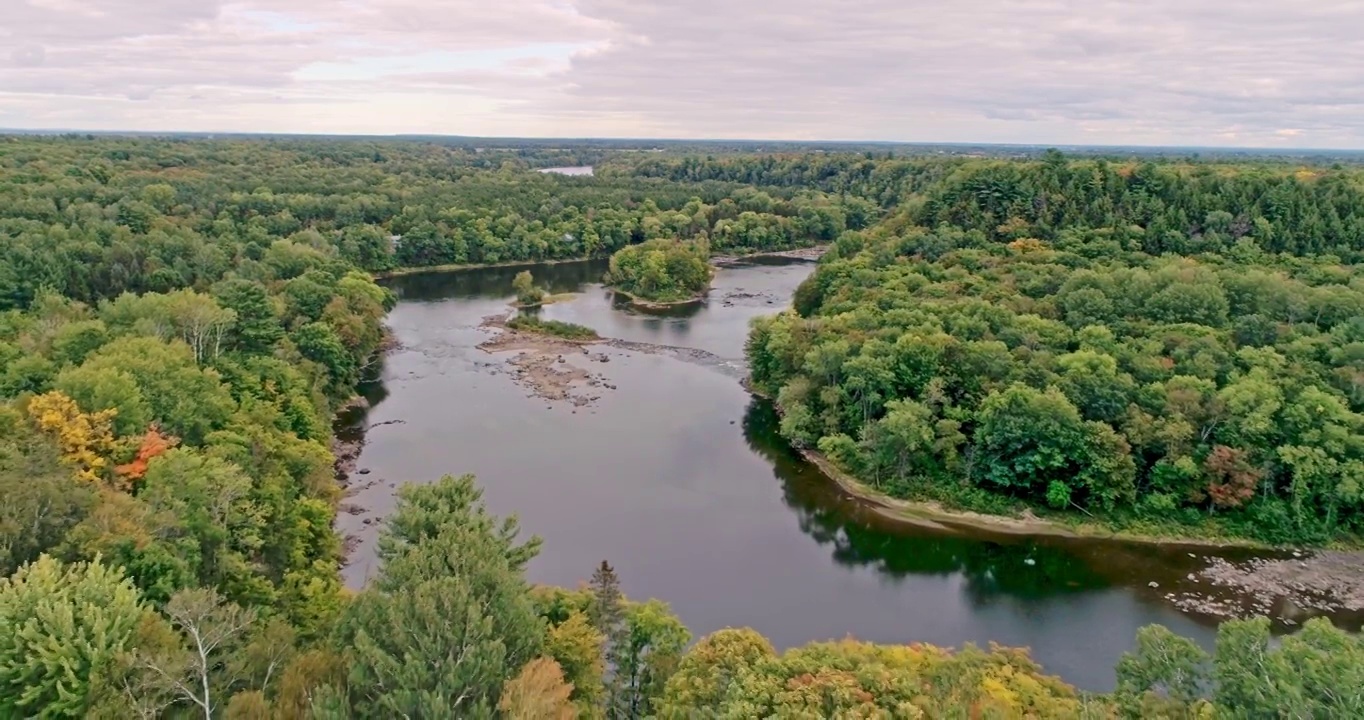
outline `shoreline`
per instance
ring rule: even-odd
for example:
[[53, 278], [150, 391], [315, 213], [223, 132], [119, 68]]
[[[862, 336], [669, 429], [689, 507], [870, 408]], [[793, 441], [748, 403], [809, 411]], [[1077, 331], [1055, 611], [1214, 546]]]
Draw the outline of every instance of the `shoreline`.
[[674, 301], [655, 301], [647, 299], [611, 285], [604, 286], [614, 293], [625, 297], [631, 305], [648, 310], [660, 310], [693, 305], [705, 302], [709, 293], [709, 287], [704, 291], [691, 298]]
[[[911, 526], [945, 530], [975, 530], [1021, 537], [1108, 540], [1138, 544], [1211, 549], [1241, 548], [1259, 550], [1284, 550], [1293, 548], [1273, 546], [1247, 539], [1152, 535], [1119, 531], [1100, 523], [1084, 522], [1069, 524], [1038, 517], [1026, 509], [1022, 517], [1014, 517], [951, 509], [936, 501], [895, 498], [871, 487], [837, 466], [827, 457], [813, 449], [793, 447], [794, 451], [817, 469], [851, 499], [885, 519]], [[772, 403], [779, 416], [780, 412], [773, 398], [755, 388], [746, 377], [741, 384], [752, 395]]]
[[407, 267], [371, 273], [375, 280], [381, 280], [427, 273], [439, 273], [486, 269], [498, 269], [583, 262], [600, 259], [606, 256], [588, 256], [570, 258], [543, 260], [523, 260], [492, 263], [470, 263]]
[[736, 262], [751, 258], [762, 257], [776, 257], [816, 262], [832, 248], [831, 244], [818, 245], [780, 250], [771, 250], [735, 255], [728, 255], [718, 254], [712, 255], [710, 259], [712, 263]]
[[559, 293], [551, 294], [547, 293], [539, 302], [533, 303], [522, 303], [518, 301], [514, 301], [510, 303], [510, 307], [518, 311], [538, 309], [561, 302], [568, 301], [576, 297], [579, 293], [573, 292], [568, 293]]
[[812, 449], [796, 449], [802, 458], [816, 467], [853, 500], [884, 518], [914, 526], [950, 530], [968, 529], [1024, 537], [1047, 537], [1069, 539], [1108, 540], [1138, 544], [1222, 549], [1237, 548], [1261, 550], [1290, 549], [1286, 547], [1275, 547], [1247, 539], [1149, 535], [1115, 530], [1099, 523], [1067, 524], [1035, 516], [1026, 509], [1021, 517], [1016, 517], [950, 509], [935, 501], [894, 498], [873, 488], [835, 466], [831, 460]]
[[[1103, 563], [1109, 552], [1124, 558], [1157, 555], [1161, 564], [1148, 574], [1111, 580], [1144, 596], [1155, 598], [1186, 614], [1218, 619], [1268, 614], [1279, 629], [1298, 625], [1311, 615], [1324, 614], [1348, 627], [1359, 627], [1364, 609], [1364, 554], [1317, 548], [1288, 548], [1232, 538], [1127, 532], [1080, 518], [1039, 517], [1026, 508], [1016, 515], [983, 513], [954, 509], [937, 501], [893, 498], [836, 467], [831, 460], [812, 449], [795, 449], [802, 459], [823, 475], [812, 482], [833, 482], [830, 508], [843, 503], [852, 520], [881, 533], [895, 533], [897, 528], [919, 528], [988, 543], [1016, 544], [1020, 538], [1037, 538], [1041, 544], [1074, 549], [1090, 562]], [[491, 355], [510, 353], [506, 373], [529, 397], [545, 405], [545, 409], [574, 414], [591, 414], [597, 401], [616, 388], [602, 364], [618, 359], [608, 348], [671, 355], [690, 362], [713, 363], [694, 348], [649, 345], [609, 337], [567, 338], [531, 330], [514, 330], [505, 325], [512, 311], [484, 316], [479, 326], [496, 332], [476, 348]], [[338, 469], [365, 475], [354, 467], [368, 428], [361, 426], [357, 444], [337, 448]], [[771, 400], [750, 384], [741, 366], [729, 374], [749, 395]], [[347, 498], [353, 491], [387, 481], [376, 478], [341, 486]], [[343, 565], [350, 561], [355, 537], [343, 532]], [[367, 514], [367, 509], [341, 501], [336, 513]], [[350, 532], [367, 533], [356, 526]]]
[[[610, 255], [595, 255], [569, 258], [538, 260], [521, 260], [492, 263], [462, 263], [398, 268], [370, 273], [375, 280], [381, 280], [426, 273], [436, 273], [488, 269], [528, 267], [543, 265], [553, 265], [606, 259]], [[817, 261], [831, 246], [827, 244], [776, 250], [768, 250], [736, 255], [714, 254], [709, 258], [711, 262], [729, 262], [758, 257], [783, 257], [801, 260]]]

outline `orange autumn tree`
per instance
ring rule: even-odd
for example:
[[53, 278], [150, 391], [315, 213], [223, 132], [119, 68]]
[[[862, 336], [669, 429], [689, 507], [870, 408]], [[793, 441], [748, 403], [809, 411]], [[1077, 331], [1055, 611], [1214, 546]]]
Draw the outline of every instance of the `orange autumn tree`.
[[27, 413], [35, 426], [55, 440], [65, 462], [75, 468], [77, 477], [85, 482], [98, 483], [103, 479], [109, 462], [108, 458], [114, 450], [113, 423], [118, 411], [113, 408], [93, 413], [83, 413], [75, 401], [61, 392], [53, 391], [32, 398], [27, 405]]
[[166, 452], [178, 443], [178, 438], [162, 434], [158, 426], [152, 424], [143, 436], [135, 458], [127, 464], [120, 465], [115, 468], [116, 474], [120, 480], [120, 485], [127, 486], [143, 478], [147, 471], [150, 460]]
[[572, 684], [566, 683], [562, 669], [553, 658], [539, 657], [525, 665], [518, 675], [505, 682], [498, 707], [507, 720], [575, 720], [579, 715], [570, 698], [573, 688]]

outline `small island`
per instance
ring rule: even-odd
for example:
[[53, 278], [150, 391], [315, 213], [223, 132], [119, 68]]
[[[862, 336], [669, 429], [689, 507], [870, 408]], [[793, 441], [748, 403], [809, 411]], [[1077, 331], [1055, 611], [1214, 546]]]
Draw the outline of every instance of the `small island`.
[[578, 324], [552, 320], [544, 320], [535, 316], [519, 315], [512, 318], [505, 323], [506, 327], [520, 332], [543, 335], [547, 335], [574, 341], [596, 341], [602, 338], [591, 328]]
[[544, 303], [547, 293], [544, 289], [535, 285], [532, 274], [528, 271], [522, 271], [516, 275], [513, 281], [513, 287], [517, 295], [516, 307], [527, 308], [539, 307]]
[[516, 300], [511, 304], [515, 308], [524, 310], [537, 308], [574, 297], [573, 293], [550, 294], [545, 288], [536, 285], [532, 274], [528, 271], [522, 271], [513, 278], [513, 288], [516, 293]]
[[701, 300], [708, 290], [713, 273], [709, 260], [709, 245], [704, 241], [689, 242], [663, 239], [656, 239], [623, 248], [612, 255], [605, 283], [617, 292], [627, 296], [636, 304], [646, 307], [659, 307], [692, 303]]

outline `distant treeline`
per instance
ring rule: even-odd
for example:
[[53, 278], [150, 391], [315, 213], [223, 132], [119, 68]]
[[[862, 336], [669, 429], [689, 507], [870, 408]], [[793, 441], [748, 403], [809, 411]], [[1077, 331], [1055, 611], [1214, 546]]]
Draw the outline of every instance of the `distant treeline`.
[[420, 143], [321, 141], [208, 141], [102, 138], [92, 140], [25, 137], [0, 142], [0, 308], [27, 306], [43, 287], [86, 302], [123, 292], [163, 291], [188, 286], [203, 290], [237, 266], [248, 272], [271, 255], [317, 251], [367, 270], [468, 263], [483, 264], [606, 255], [626, 245], [656, 238], [707, 239], [718, 252], [769, 250], [831, 241], [846, 230], [863, 228], [878, 219], [878, 209], [859, 198], [834, 198], [816, 190], [752, 188], [732, 183], [678, 183], [639, 177], [568, 178], [531, 171], [557, 151], [543, 151], [528, 162], [525, 151], [481, 151]]

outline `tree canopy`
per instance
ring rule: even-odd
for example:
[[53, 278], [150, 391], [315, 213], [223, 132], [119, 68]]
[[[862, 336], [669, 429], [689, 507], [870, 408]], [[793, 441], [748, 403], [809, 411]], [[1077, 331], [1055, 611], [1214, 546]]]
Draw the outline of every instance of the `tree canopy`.
[[748, 351], [754, 382], [782, 406], [782, 433], [793, 442], [825, 452], [863, 480], [895, 495], [930, 497], [993, 510], [1015, 500], [1062, 510], [1080, 508], [1112, 518], [1156, 518], [1274, 542], [1319, 542], [1364, 530], [1364, 399], [1355, 368], [1364, 299], [1357, 267], [1334, 257], [1273, 254], [1244, 238], [1233, 253], [1154, 256], [1116, 243], [1107, 231], [1065, 232], [1056, 241], [991, 239], [985, 233], [944, 228], [846, 236], [797, 294], [797, 310], [754, 323]]
[[612, 254], [606, 283], [639, 299], [652, 302], [673, 302], [691, 300], [703, 294], [709, 286], [713, 271], [708, 261], [709, 251], [706, 242], [692, 243], [658, 239], [623, 248]]
[[[524, 573], [540, 542], [487, 511], [471, 476], [404, 488], [380, 542], [381, 575], [359, 594], [340, 588], [341, 543], [332, 527], [340, 497], [330, 422], [374, 368], [395, 298], [372, 274], [407, 268], [611, 257], [609, 282], [647, 301], [682, 302], [706, 291], [710, 253], [751, 253], [828, 243], [832, 249], [783, 314], [755, 321], [747, 348], [753, 388], [776, 399], [782, 436], [885, 492], [998, 512], [1019, 509], [1292, 543], [1358, 540], [1364, 522], [1364, 173], [1356, 167], [1245, 160], [1206, 162], [1171, 158], [898, 156], [882, 147], [669, 143], [644, 153], [606, 142], [489, 147], [458, 141], [278, 138], [0, 137], [0, 660], [0, 717], [128, 718], [571, 717], [1143, 717], [1360, 716], [1360, 640], [1319, 619], [1277, 643], [1262, 619], [1224, 623], [1214, 653], [1156, 627], [1142, 630], [1111, 695], [1085, 694], [1046, 674], [1019, 649], [825, 642], [779, 651], [752, 629], [723, 630], [697, 642], [664, 601], [626, 598], [608, 561], [579, 589], [530, 587]], [[520, 328], [582, 338], [586, 328], [523, 317]], [[593, 163], [591, 177], [558, 177], [539, 168]], [[544, 296], [526, 271], [514, 288], [525, 305]]]

